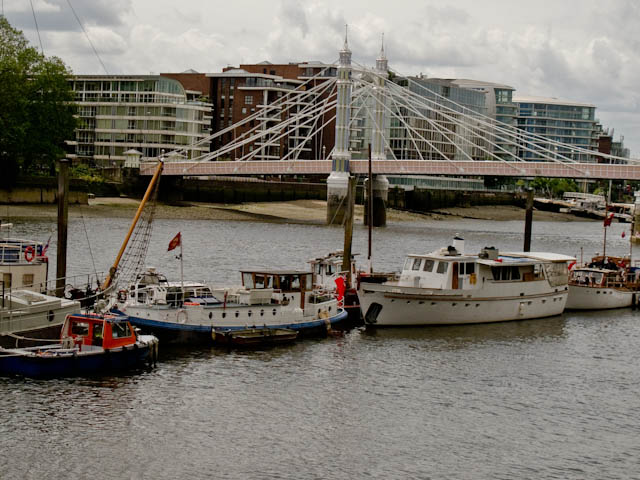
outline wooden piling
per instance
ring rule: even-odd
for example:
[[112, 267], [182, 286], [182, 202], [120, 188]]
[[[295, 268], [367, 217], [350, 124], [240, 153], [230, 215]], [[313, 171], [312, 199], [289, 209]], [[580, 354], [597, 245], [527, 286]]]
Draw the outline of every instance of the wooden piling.
[[58, 201], [57, 242], [56, 271], [56, 296], [63, 297], [66, 283], [67, 249], [68, 227], [68, 202], [69, 180], [69, 174], [68, 170], [69, 164], [69, 159], [60, 159], [59, 164], [57, 201]]
[[523, 252], [529, 252], [531, 248], [532, 223], [534, 199], [533, 189], [529, 188], [527, 191], [526, 209], [525, 218], [524, 243]]

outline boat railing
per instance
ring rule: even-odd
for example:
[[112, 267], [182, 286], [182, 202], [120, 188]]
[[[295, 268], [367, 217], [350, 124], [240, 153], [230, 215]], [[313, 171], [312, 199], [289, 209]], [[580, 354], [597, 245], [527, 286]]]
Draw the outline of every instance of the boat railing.
[[85, 307], [92, 305], [98, 297], [102, 297], [105, 292], [101, 292], [99, 288], [101, 282], [105, 275], [103, 271], [94, 273], [81, 274], [65, 277], [65, 286], [62, 292], [57, 292], [57, 279], [49, 280], [42, 282], [37, 282], [19, 287], [7, 287], [1, 279], [0, 282], [0, 293], [3, 298], [10, 298], [14, 292], [25, 290], [30, 290], [52, 296], [62, 296], [67, 299], [80, 301], [81, 305]]
[[41, 242], [31, 240], [12, 238], [4, 238], [0, 240], [0, 263], [15, 264], [29, 264], [34, 262], [41, 262], [44, 258], [43, 256], [46, 252], [46, 246]]

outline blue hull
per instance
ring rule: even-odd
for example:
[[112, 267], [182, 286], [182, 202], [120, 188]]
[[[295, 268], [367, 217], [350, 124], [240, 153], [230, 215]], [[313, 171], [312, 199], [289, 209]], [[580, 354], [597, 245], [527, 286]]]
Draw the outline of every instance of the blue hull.
[[[209, 344], [213, 343], [212, 330], [223, 331], [245, 330], [248, 326], [208, 326], [157, 321], [133, 316], [128, 316], [130, 323], [146, 332], [159, 338], [162, 343], [202, 343]], [[290, 324], [256, 325], [252, 327], [258, 328], [287, 329], [297, 331], [300, 337], [308, 337], [322, 335], [326, 335], [327, 329], [327, 324], [325, 320], [317, 320], [315, 321], [294, 323]], [[349, 314], [344, 310], [338, 314], [327, 319], [332, 327], [344, 322]], [[124, 314], [118, 310], [113, 313]]]
[[130, 346], [123, 350], [91, 353], [78, 353], [74, 355], [48, 355], [34, 356], [28, 355], [0, 356], [0, 375], [20, 375], [30, 377], [60, 377], [84, 375], [108, 371], [129, 369], [138, 365], [142, 365], [149, 356], [150, 352], [149, 346], [137, 347]]

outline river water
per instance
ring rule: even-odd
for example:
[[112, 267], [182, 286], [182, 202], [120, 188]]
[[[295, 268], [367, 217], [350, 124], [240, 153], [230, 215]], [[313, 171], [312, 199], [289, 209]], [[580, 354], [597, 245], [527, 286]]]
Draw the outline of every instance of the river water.
[[[405, 329], [356, 329], [339, 336], [260, 351], [228, 352], [211, 348], [184, 349], [160, 347], [161, 360], [157, 368], [122, 375], [54, 380], [0, 379], [0, 479], [88, 478], [354, 479], [596, 478], [601, 479], [640, 478], [640, 312], [624, 309], [591, 313], [569, 313], [546, 319], [472, 326]], [[184, 238], [184, 278], [238, 284], [240, 267], [306, 268], [307, 259], [342, 247], [342, 232], [338, 227], [221, 221], [159, 220], [155, 225], [147, 261], [177, 280], [180, 263], [166, 245], [179, 230]], [[457, 232], [465, 238], [468, 252], [492, 245], [504, 250], [521, 250], [523, 222], [460, 220], [396, 223], [374, 231], [374, 269], [399, 270], [405, 253], [423, 253], [448, 244]], [[111, 218], [72, 219], [69, 236], [69, 274], [109, 268], [129, 223]], [[582, 246], [585, 259], [602, 250], [602, 222], [535, 222], [531, 250], [579, 255]], [[56, 227], [48, 221], [16, 221], [13, 234], [45, 240]], [[606, 250], [612, 254], [628, 254], [628, 242], [620, 235], [629, 225], [612, 224]], [[357, 225], [354, 235], [354, 250], [366, 261], [367, 230]], [[55, 244], [48, 253], [55, 260]]]

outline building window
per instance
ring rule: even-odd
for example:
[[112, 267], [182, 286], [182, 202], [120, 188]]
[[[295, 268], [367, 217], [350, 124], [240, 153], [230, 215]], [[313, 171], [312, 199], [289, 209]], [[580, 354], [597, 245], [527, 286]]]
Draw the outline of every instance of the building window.
[[253, 103], [253, 96], [245, 96], [245, 97], [244, 101], [245, 105], [252, 105]]
[[33, 286], [34, 280], [34, 274], [23, 274], [23, 286], [27, 287], [28, 286]]

